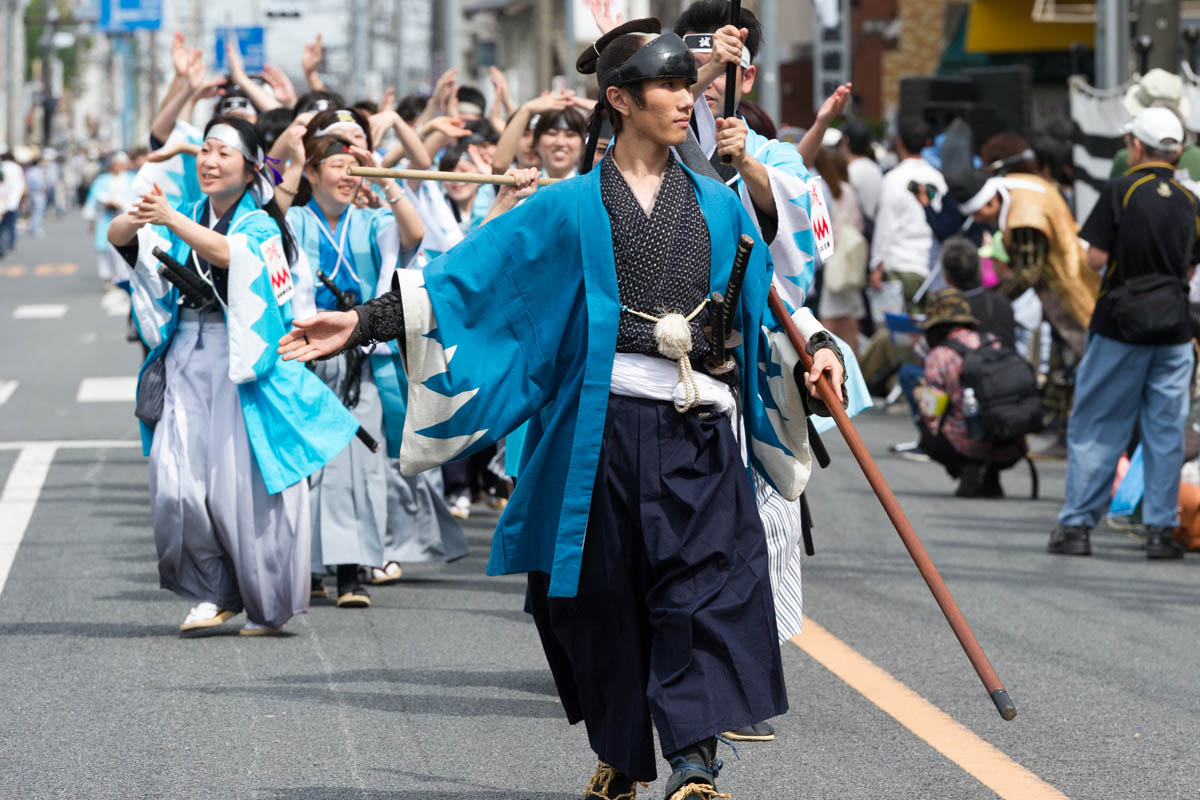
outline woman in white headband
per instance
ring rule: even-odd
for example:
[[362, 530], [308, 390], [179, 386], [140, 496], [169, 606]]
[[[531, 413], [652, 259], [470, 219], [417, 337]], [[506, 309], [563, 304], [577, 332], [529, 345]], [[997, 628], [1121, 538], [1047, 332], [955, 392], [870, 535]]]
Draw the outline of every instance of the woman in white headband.
[[[207, 125], [195, 168], [202, 196], [173, 208], [157, 186], [114, 222], [108, 237], [132, 266], [133, 308], [137, 327], [150, 352], [139, 377], [137, 409], [145, 452], [150, 458], [150, 494], [161, 585], [195, 603], [179, 630], [186, 632], [216, 627], [245, 610], [249, 620], [240, 632], [244, 635], [277, 634], [290, 617], [307, 610], [309, 599], [309, 505], [306, 478], [346, 447], [359, 425], [318, 376], [280, 360], [271, 344], [292, 322], [292, 264], [298, 252], [261, 169], [261, 146], [253, 125], [236, 117], [219, 117]], [[160, 252], [167, 255], [192, 286], [186, 292], [160, 272]]]
[[[374, 179], [375, 189], [384, 202], [379, 208], [359, 208], [355, 201], [365, 189], [364, 181], [349, 174], [351, 166], [373, 165], [370, 136], [357, 112], [340, 110], [322, 112], [311, 120], [298, 157], [304, 166], [296, 198], [286, 216], [316, 276], [316, 305], [319, 310], [339, 310], [370, 299], [390, 289], [391, 275], [412, 260], [423, 235], [423, 225], [412, 203], [397, 181]], [[310, 479], [313, 544], [312, 597], [329, 597], [321, 579], [326, 569], [336, 572], [336, 602], [339, 608], [365, 608], [372, 604], [358, 577], [360, 566], [368, 572], [367, 579], [385, 583], [400, 577], [395, 548], [384, 546], [410, 533], [411, 519], [389, 519], [389, 463], [384, 453], [373, 453], [353, 442]], [[368, 354], [356, 349], [316, 364], [316, 374], [339, 395], [366, 430], [398, 454], [407, 387], [397, 355], [386, 344]]]

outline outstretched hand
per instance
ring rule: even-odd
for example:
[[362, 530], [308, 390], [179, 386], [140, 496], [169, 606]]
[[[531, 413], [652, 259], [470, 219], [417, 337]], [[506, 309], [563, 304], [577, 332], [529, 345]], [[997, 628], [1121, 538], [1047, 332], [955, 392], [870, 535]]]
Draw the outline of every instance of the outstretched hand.
[[281, 337], [278, 343], [278, 352], [284, 361], [296, 360], [306, 362], [330, 358], [346, 348], [358, 324], [358, 314], [353, 311], [323, 311], [312, 317], [293, 321], [293, 330]]

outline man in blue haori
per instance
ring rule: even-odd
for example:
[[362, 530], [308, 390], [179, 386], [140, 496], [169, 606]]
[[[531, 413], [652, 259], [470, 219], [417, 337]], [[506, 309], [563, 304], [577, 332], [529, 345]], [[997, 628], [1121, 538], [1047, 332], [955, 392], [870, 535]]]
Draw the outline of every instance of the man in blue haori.
[[[799, 358], [766, 304], [773, 268], [768, 250], [735, 194], [685, 168], [670, 150], [684, 141], [692, 112], [695, 60], [678, 35], [660, 33], [658, 20], [634, 20], [606, 34], [578, 60], [580, 72], [598, 74], [601, 112], [613, 122], [615, 143], [595, 170], [535, 192], [525, 203], [474, 232], [423, 271], [399, 271], [399, 289], [346, 313], [319, 313], [279, 341], [284, 358], [317, 359], [366, 342], [398, 340], [410, 382], [401, 456], [404, 469], [416, 472], [486, 447], [529, 420], [517, 486], [494, 535], [488, 574], [527, 572], [534, 617], [569, 721], [584, 721], [600, 762], [585, 797], [633, 796], [636, 782], [656, 778], [652, 725], [671, 769], [666, 797], [681, 800], [716, 797], [716, 735], [779, 715], [787, 709], [763, 530], [755, 504], [751, 470], [761, 472], [784, 497], [797, 498], [812, 471], [802, 395], [823, 372], [840, 388], [843, 372], [831, 342], [814, 352], [813, 371], [795, 370]], [[704, 327], [721, 328], [711, 294], [731, 290], [731, 263], [740, 235], [754, 241], [741, 290], [728, 315], [743, 338], [723, 361]]]

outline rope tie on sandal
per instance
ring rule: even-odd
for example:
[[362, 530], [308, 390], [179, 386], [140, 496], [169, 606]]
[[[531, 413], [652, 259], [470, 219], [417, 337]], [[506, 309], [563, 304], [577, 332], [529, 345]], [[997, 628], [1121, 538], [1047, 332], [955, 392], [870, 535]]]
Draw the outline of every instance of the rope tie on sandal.
[[585, 791], [587, 797], [594, 796], [602, 800], [636, 800], [637, 789], [639, 785], [644, 788], [649, 786], [644, 782], [631, 782], [631, 787], [629, 791], [614, 795], [609, 794], [613, 781], [621, 775], [617, 769], [601, 761], [598, 766]]
[[718, 798], [726, 800], [730, 800], [731, 796], [730, 794], [718, 792], [714, 786], [694, 783], [684, 785], [667, 800], [714, 800]]
[[680, 385], [684, 386], [684, 401], [674, 403], [677, 412], [685, 413], [696, 407], [700, 400], [700, 390], [695, 378], [689, 355], [692, 345], [690, 323], [707, 305], [709, 301], [707, 297], [689, 314], [685, 316], [679, 313], [670, 313], [658, 317], [623, 306], [622, 310], [644, 320], [654, 323], [654, 338], [659, 353], [666, 358], [676, 361]]

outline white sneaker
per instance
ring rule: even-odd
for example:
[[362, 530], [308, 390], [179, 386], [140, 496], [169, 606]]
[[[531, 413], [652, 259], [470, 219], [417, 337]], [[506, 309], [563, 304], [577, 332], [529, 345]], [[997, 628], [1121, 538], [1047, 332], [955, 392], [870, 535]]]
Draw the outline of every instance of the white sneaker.
[[449, 505], [450, 514], [459, 519], [468, 519], [471, 512], [471, 501], [468, 495], [465, 494], [455, 497]]

